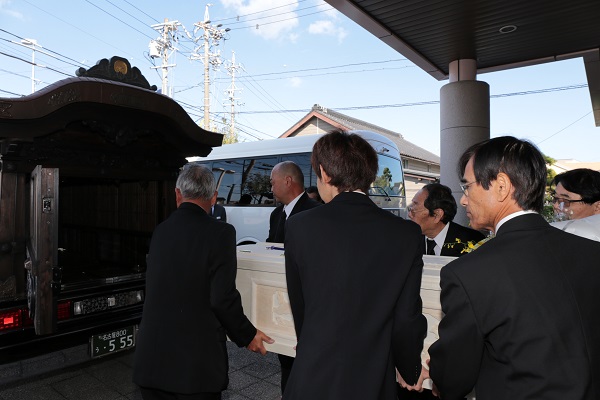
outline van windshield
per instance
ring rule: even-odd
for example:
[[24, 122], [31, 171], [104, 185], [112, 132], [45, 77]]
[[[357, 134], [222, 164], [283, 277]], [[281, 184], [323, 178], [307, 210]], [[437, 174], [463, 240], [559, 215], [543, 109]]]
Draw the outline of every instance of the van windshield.
[[405, 195], [404, 183], [401, 164], [399, 160], [387, 156], [381, 155], [378, 155], [379, 167], [377, 176], [371, 187], [370, 194], [374, 195], [401, 196]]

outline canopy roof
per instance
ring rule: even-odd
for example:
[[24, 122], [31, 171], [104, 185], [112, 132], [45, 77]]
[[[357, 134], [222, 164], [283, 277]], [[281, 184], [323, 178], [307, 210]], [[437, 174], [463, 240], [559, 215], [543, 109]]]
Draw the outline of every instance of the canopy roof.
[[596, 0], [424, 0], [326, 0], [331, 5], [403, 55], [436, 79], [448, 79], [450, 62], [461, 59], [474, 59], [477, 63], [477, 72], [482, 73], [508, 69], [577, 57], [585, 57], [588, 82], [597, 125], [600, 125], [600, 1]]

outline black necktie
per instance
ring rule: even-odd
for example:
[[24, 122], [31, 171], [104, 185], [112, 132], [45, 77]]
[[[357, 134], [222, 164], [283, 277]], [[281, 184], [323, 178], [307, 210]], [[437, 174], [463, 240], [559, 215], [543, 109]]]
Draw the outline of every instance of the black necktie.
[[426, 243], [427, 247], [426, 252], [427, 255], [435, 255], [434, 249], [436, 245], [435, 241], [431, 239], [426, 239]]
[[286, 212], [283, 209], [280, 215], [276, 232], [275, 236], [273, 239], [274, 241], [279, 243], [283, 243], [285, 238], [285, 224], [287, 216]]

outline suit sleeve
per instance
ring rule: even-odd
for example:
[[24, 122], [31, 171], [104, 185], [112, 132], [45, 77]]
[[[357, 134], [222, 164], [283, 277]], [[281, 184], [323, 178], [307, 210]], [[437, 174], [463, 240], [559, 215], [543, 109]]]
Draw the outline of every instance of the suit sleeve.
[[423, 266], [422, 253], [423, 241], [420, 241], [421, 245], [415, 255], [409, 272], [395, 308], [394, 329], [392, 346], [396, 368], [408, 384], [415, 384], [421, 372], [421, 353], [423, 346], [423, 341], [427, 332], [427, 322], [422, 313], [422, 301], [420, 295], [420, 291]]
[[441, 269], [441, 299], [442, 309], [445, 314], [438, 327], [439, 339], [428, 349], [431, 357], [430, 366], [430, 375], [444, 399], [464, 398], [473, 389], [477, 380], [484, 348], [483, 336], [478, 326], [468, 295], [456, 274], [448, 266]]
[[212, 310], [232, 341], [241, 347], [249, 344], [256, 334], [256, 329], [244, 314], [241, 301], [241, 297], [235, 285], [237, 270], [236, 248], [235, 241], [235, 229], [230, 224], [219, 224], [222, 229], [218, 233], [216, 245], [211, 249], [210, 288], [210, 302]]
[[268, 238], [264, 241], [269, 242], [274, 242], [274, 237], [276, 233], [277, 226], [279, 218], [279, 213], [277, 212], [278, 208], [276, 208], [271, 212], [270, 216], [269, 227]]
[[[296, 252], [294, 245], [296, 239], [294, 239], [295, 234], [295, 230], [292, 228], [286, 232], [285, 247], [285, 265], [287, 289], [295, 327], [296, 335], [299, 340], [304, 318], [304, 312], [305, 308], [304, 297], [302, 289], [300, 274], [297, 261]], [[290, 225], [288, 222], [288, 228]]]

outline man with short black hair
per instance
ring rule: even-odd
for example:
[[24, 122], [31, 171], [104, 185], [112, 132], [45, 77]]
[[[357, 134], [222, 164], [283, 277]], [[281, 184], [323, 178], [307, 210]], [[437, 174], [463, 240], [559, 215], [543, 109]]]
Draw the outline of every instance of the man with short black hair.
[[408, 208], [408, 217], [419, 225], [425, 238], [426, 246], [425, 254], [458, 257], [468, 253], [477, 243], [485, 238], [482, 233], [452, 222], [457, 211], [457, 205], [450, 188], [438, 183], [433, 183], [424, 186], [417, 192]]
[[546, 167], [544, 158], [537, 148], [529, 142], [510, 137], [498, 137], [474, 145], [465, 152], [459, 162], [463, 194], [461, 201], [474, 228], [493, 230], [495, 237], [473, 252], [450, 263], [440, 270], [441, 303], [444, 316], [439, 325], [439, 340], [430, 346], [430, 375], [443, 400], [461, 399], [474, 389], [477, 400], [524, 399], [562, 400], [566, 399], [597, 400], [600, 394], [600, 302], [597, 295], [600, 290], [600, 243], [568, 234], [550, 226], [540, 214], [543, 206], [546, 187]]

